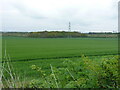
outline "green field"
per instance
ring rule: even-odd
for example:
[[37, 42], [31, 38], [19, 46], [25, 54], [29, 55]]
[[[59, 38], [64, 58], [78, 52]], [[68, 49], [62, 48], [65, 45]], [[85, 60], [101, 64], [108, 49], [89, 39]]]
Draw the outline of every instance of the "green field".
[[[87, 55], [96, 55], [113, 54], [117, 54], [118, 52], [118, 42], [117, 38], [69, 38], [65, 38], [59, 39], [61, 38], [55, 39], [57, 38], [51, 39], [52, 38], [48, 39], [34, 38], [30, 38], [12, 37], [5, 37], [3, 40], [3, 45], [5, 40], [6, 42], [6, 48], [7, 54], [9, 54], [12, 60], [30, 59], [45, 58], [62, 57], [66, 57], [81, 56], [82, 54]], [[3, 49], [3, 57], [4, 55], [4, 47]], [[4, 44], [3, 47], [5, 46]]]
[[[86, 74], [89, 75], [89, 69], [87, 73], [86, 70], [88, 69], [82, 68], [85, 66], [84, 65], [80, 63], [84, 63], [83, 58], [87, 61], [88, 59], [84, 57], [79, 57], [83, 55], [88, 56], [92, 63], [89, 62], [88, 64], [90, 64], [95, 68], [99, 66], [93, 66], [95, 65], [99, 65], [104, 59], [109, 60], [109, 59], [113, 60], [117, 59], [112, 57], [117, 57], [118, 51], [118, 39], [116, 38], [48, 38], [44, 39], [40, 38], [32, 38], [14, 37], [3, 37], [3, 57], [5, 54], [5, 45], [6, 47], [6, 51], [7, 55], [9, 55], [12, 61], [16, 61], [11, 63], [14, 68], [14, 72], [18, 74], [22, 78], [21, 80], [25, 79], [26, 82], [24, 83], [28, 83], [32, 80], [35, 79], [39, 79], [43, 81], [42, 77], [36, 70], [32, 70], [30, 66], [35, 65], [39, 67], [44, 71], [48, 78], [50, 74], [51, 76], [51, 70], [50, 63], [53, 67], [56, 72], [57, 75], [57, 70], [61, 69], [68, 68], [74, 77], [75, 78], [78, 80], [81, 77], [79, 76], [85, 77], [87, 77], [82, 74], [84, 73], [86, 76]], [[63, 70], [61, 76], [59, 75], [58, 75], [60, 79], [59, 80], [63, 83], [59, 83], [59, 87], [63, 88], [64, 87], [69, 87], [72, 85], [69, 83], [74, 83], [70, 76], [72, 75], [70, 73], [66, 72], [63, 72]], [[78, 86], [81, 87], [93, 87], [98, 84], [94, 83], [94, 85], [86, 86], [83, 85], [84, 83], [80, 84], [84, 86]], [[65, 79], [66, 78], [62, 78], [62, 75], [65, 77], [66, 75], [67, 74], [65, 73], [70, 74], [68, 77], [68, 81], [65, 81]], [[76, 72], [80, 72], [79, 69], [81, 70], [85, 70], [86, 71], [81, 71], [82, 73], [74, 73]], [[93, 77], [89, 77], [91, 78], [96, 77], [94, 73]], [[54, 85], [50, 87], [55, 87], [56, 87], [56, 85], [54, 86]], [[3, 60], [7, 60], [5, 59], [3, 58]], [[94, 70], [96, 70], [96, 71], [100, 68]], [[43, 85], [44, 87], [46, 86], [45, 85]], [[67, 64], [64, 63], [67, 62]], [[89, 83], [91, 82], [89, 81], [88, 81]], [[67, 82], [70, 81], [72, 82]], [[71, 87], [72, 88], [75, 86]], [[6, 42], [6, 46], [5, 44]], [[71, 64], [72, 62], [72, 66]], [[48, 87], [49, 88], [48, 86], [45, 87]]]

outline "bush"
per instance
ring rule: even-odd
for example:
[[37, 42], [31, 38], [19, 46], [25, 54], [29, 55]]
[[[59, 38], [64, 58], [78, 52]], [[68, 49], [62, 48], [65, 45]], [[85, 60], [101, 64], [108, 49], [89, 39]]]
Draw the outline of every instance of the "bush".
[[119, 82], [118, 84], [119, 79], [118, 72], [118, 56], [105, 57], [105, 56], [98, 60], [93, 60], [83, 55], [81, 59], [77, 62], [71, 61], [73, 60], [68, 60], [68, 59], [63, 62], [63, 67], [59, 68], [52, 67], [52, 65], [50, 65], [51, 70], [51, 74], [50, 75], [46, 75], [46, 72], [39, 67], [35, 65], [32, 65], [32, 69], [37, 71], [38, 73], [39, 71], [40, 79], [41, 80], [32, 80], [29, 87], [34, 88], [41, 88], [39, 87], [46, 88], [119, 88]]

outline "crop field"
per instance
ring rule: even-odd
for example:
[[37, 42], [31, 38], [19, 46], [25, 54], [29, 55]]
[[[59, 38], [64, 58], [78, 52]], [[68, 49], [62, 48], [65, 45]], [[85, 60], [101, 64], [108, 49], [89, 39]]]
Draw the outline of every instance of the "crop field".
[[117, 38], [69, 38], [65, 38], [59, 39], [61, 38], [55, 39], [57, 38], [51, 39], [52, 38], [48, 39], [34, 38], [29, 38], [11, 37], [6, 37], [4, 38], [3, 39], [3, 44], [6, 43], [6, 45], [3, 45], [3, 55], [4, 57], [4, 53], [5, 49], [4, 46], [6, 46], [6, 50], [7, 54], [9, 54], [12, 60], [28, 60], [32, 59], [47, 58], [64, 57], [68, 57], [81, 56], [82, 54], [87, 55], [96, 55], [117, 54], [118, 52], [118, 42]]
[[[111, 85], [112, 83], [109, 84], [103, 81], [99, 81], [100, 78], [105, 77], [109, 75], [109, 73], [104, 73], [108, 70], [105, 71], [101, 65], [104, 66], [104, 60], [107, 62], [111, 60], [110, 64], [111, 63], [117, 63], [118, 57], [118, 39], [116, 38], [43, 38], [34, 38], [14, 37], [3, 37], [3, 46], [2, 51], [3, 55], [3, 61], [9, 61], [4, 58], [6, 54], [10, 57], [10, 63], [14, 69], [13, 71], [20, 77], [22, 82], [25, 81], [27, 87], [33, 88], [38, 87], [43, 88], [41, 87], [52, 88], [70, 88], [83, 87], [81, 88], [88, 87], [103, 87], [101, 88], [115, 87], [115, 85]], [[117, 66], [113, 66], [115, 72], [116, 74], [117, 68]], [[48, 84], [44, 83], [44, 80], [48, 82], [50, 82]], [[112, 64], [107, 65], [112, 67], [111, 65], [114, 65]], [[92, 68], [91, 71], [89, 71], [89, 68]], [[8, 77], [10, 76], [6, 74], [7, 78]], [[116, 84], [116, 82], [110, 81], [112, 82]], [[109, 80], [106, 82], [110, 82]], [[100, 74], [103, 73], [104, 75]], [[117, 73], [116, 75], [117, 78]]]

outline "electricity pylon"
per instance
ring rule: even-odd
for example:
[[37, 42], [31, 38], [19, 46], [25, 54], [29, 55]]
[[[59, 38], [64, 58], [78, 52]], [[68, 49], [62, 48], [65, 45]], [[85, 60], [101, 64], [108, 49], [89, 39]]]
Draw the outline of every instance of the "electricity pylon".
[[68, 35], [69, 33], [68, 37], [70, 38], [71, 36], [70, 32], [71, 34], [71, 23], [69, 21], [69, 23], [68, 30], [69, 28]]

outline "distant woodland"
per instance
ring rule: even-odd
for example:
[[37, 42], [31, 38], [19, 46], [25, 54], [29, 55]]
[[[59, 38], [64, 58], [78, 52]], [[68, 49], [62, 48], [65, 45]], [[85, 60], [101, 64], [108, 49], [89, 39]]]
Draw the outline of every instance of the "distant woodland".
[[114, 37], [112, 38], [118, 37], [118, 33], [113, 33], [109, 32], [105, 33], [99, 33], [91, 32], [87, 33], [73, 32], [59, 31], [42, 31], [38, 32], [2, 32], [2, 36], [18, 36], [25, 37], [40, 38], [72, 38], [87, 37], [111, 37], [109, 38]]

